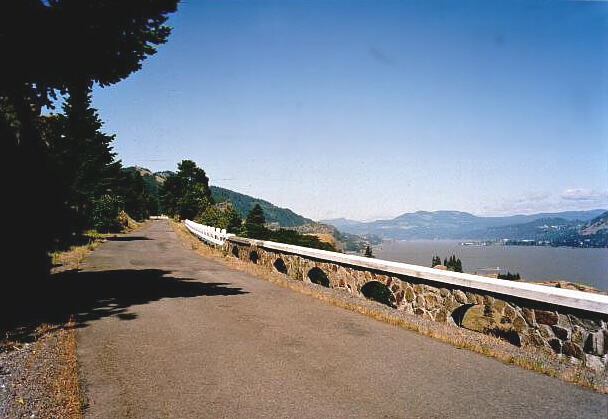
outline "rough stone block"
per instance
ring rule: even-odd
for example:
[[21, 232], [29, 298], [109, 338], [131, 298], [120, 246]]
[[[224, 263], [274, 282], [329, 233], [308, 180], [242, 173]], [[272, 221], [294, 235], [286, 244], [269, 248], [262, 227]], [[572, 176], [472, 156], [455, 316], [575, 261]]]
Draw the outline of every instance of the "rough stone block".
[[412, 288], [411, 287], [407, 287], [405, 290], [405, 297], [408, 302], [410, 302], [414, 301], [415, 297], [415, 294]]
[[517, 315], [513, 321], [513, 329], [519, 333], [524, 332], [528, 327], [526, 322], [522, 316], [518, 315]]
[[534, 313], [536, 320], [539, 324], [555, 325], [558, 323], [559, 317], [558, 319], [558, 314], [555, 312], [548, 311], [542, 310], [534, 310]]
[[405, 294], [403, 290], [400, 290], [396, 295], [395, 297], [396, 301], [396, 305], [400, 305], [403, 300]]
[[426, 287], [426, 291], [429, 292], [438, 294], [440, 291], [440, 289], [436, 287], [428, 285]]
[[556, 338], [552, 338], [547, 341], [549, 345], [555, 353], [559, 353], [558, 354], [562, 352], [562, 344], [560, 340]]
[[462, 304], [466, 304], [468, 302], [467, 297], [463, 291], [459, 290], [455, 290], [454, 293], [453, 293], [456, 300], [458, 302]]
[[485, 305], [475, 305], [468, 309], [465, 313], [462, 319], [461, 324], [462, 327], [467, 329], [472, 330], [479, 332], [484, 332], [489, 328], [495, 324], [496, 322], [493, 316], [488, 316], [484, 315], [485, 311]]
[[570, 329], [557, 325], [552, 325], [551, 328], [555, 335], [557, 337], [562, 340], [569, 340], [570, 338]]
[[426, 304], [427, 309], [433, 309], [439, 306], [439, 302], [437, 296], [433, 294], [428, 294], [424, 296]]
[[512, 320], [515, 318], [516, 314], [516, 313], [515, 309], [508, 304], [506, 304], [503, 311], [504, 315], [508, 317]]
[[496, 299], [495, 298], [494, 305], [494, 309], [500, 313], [502, 314], [504, 309], [506, 305], [506, 302], [502, 300]]
[[450, 294], [449, 290], [445, 288], [441, 288], [440, 291], [440, 296], [444, 298], [449, 296]]
[[536, 320], [534, 312], [534, 310], [526, 308], [523, 308], [522, 312], [523, 316], [527, 323], [531, 326], [536, 326]]
[[562, 348], [562, 353], [565, 355], [574, 357], [580, 359], [584, 359], [585, 354], [583, 350], [580, 346], [573, 342], [569, 341], [563, 343]]
[[477, 296], [473, 293], [469, 292], [466, 292], [466, 296], [468, 301], [468, 303], [473, 304], [478, 304]]
[[596, 356], [587, 354], [586, 356], [586, 360], [585, 364], [590, 368], [600, 372], [604, 370], [606, 366], [603, 358]]
[[586, 337], [586, 332], [584, 328], [575, 325], [572, 329], [571, 336], [571, 341], [577, 344], [582, 345]]
[[446, 310], [442, 308], [435, 314], [435, 321], [439, 322], [446, 323], [448, 318], [448, 314]]
[[567, 329], [571, 329], [572, 325], [568, 315], [560, 314], [558, 314], [558, 321], [557, 325], [559, 326]]
[[589, 333], [586, 340], [585, 339], [584, 350], [586, 352], [598, 356], [602, 356], [606, 354], [606, 344], [604, 340], [604, 335], [603, 331], [593, 332]]
[[601, 322], [602, 323], [600, 319], [594, 320], [581, 318], [573, 315], [569, 315], [570, 320], [573, 325], [579, 326], [589, 331], [594, 330], [599, 330], [602, 326]]
[[444, 299], [444, 307], [445, 307], [447, 311], [451, 313], [453, 311], [457, 308], [461, 306], [461, 304], [457, 302], [455, 298], [452, 296], [448, 296], [448, 297]]
[[528, 345], [537, 347], [541, 347], [546, 346], [546, 343], [544, 339], [538, 330], [531, 330], [523, 337], [522, 342], [526, 345]]

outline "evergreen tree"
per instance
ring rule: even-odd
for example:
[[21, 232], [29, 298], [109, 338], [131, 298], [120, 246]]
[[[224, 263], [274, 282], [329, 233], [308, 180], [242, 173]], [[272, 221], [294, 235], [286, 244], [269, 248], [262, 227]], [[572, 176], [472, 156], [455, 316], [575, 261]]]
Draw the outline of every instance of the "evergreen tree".
[[372, 248], [368, 245], [367, 244], [364, 255], [366, 257], [372, 258], [374, 257], [373, 255]]
[[434, 256], [432, 259], [431, 267], [434, 267], [438, 265], [441, 265], [441, 258], [438, 256]]
[[138, 171], [131, 169], [122, 169], [119, 173], [117, 184], [117, 195], [122, 198], [124, 211], [130, 216], [136, 220], [141, 221], [148, 218], [151, 215], [158, 213], [158, 204], [149, 191], [144, 179]]
[[224, 228], [230, 233], [235, 234], [242, 234], [242, 228], [243, 221], [239, 213], [235, 209], [231, 207], [226, 210], [224, 216], [226, 223]]
[[204, 170], [196, 166], [196, 163], [190, 160], [184, 160], [178, 164], [178, 169], [177, 173], [168, 177], [159, 190], [159, 196], [163, 211], [168, 215], [174, 217], [178, 217], [183, 220], [188, 219], [193, 220], [201, 215], [213, 202], [209, 185], [209, 181]]
[[247, 215], [244, 225], [244, 230], [246, 237], [258, 239], [265, 240], [269, 238], [269, 230], [265, 226], [265, 219], [263, 210], [259, 204], [256, 204]]
[[91, 223], [94, 203], [105, 195], [118, 195], [117, 183], [120, 167], [120, 162], [114, 160], [115, 155], [112, 151], [111, 143], [114, 139], [114, 135], [107, 135], [101, 132], [102, 124], [96, 110], [91, 107], [90, 85], [85, 84], [79, 85], [73, 85], [70, 89], [68, 98], [63, 107], [64, 114], [59, 116], [60, 136], [53, 145], [52, 153], [57, 170], [57, 177], [61, 182], [67, 209], [75, 214], [78, 221], [76, 227], [81, 228], [92, 227]]
[[[0, 299], [0, 318], [9, 315], [4, 311], [17, 296], [25, 295], [32, 291], [31, 281], [42, 280], [50, 267], [49, 251], [52, 245], [56, 218], [63, 213], [57, 209], [66, 204], [55, 192], [65, 180], [53, 175], [57, 166], [50, 156], [49, 144], [43, 133], [40, 115], [43, 106], [50, 105], [57, 92], [72, 94], [74, 85], [90, 86], [92, 82], [104, 86], [116, 83], [141, 68], [141, 61], [156, 52], [155, 46], [165, 43], [171, 30], [165, 24], [169, 14], [176, 10], [178, 0], [110, 0], [88, 1], [60, 0], [22, 0], [12, 1], [2, 9], [2, 23], [0, 27], [0, 47], [4, 64], [0, 81], [0, 139], [6, 164], [5, 171], [12, 176], [11, 182], [6, 182], [3, 195], [3, 219], [14, 219], [19, 222], [9, 222], [4, 231], [4, 237], [11, 244], [4, 257], [12, 262], [5, 269], [2, 280], [5, 287]], [[58, 42], [45, 42], [51, 33]]]

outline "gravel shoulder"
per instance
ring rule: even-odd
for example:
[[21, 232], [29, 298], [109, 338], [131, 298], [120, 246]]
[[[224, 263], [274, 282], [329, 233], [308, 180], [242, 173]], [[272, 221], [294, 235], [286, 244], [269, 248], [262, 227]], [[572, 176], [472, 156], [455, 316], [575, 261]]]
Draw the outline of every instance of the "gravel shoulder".
[[81, 414], [78, 384], [78, 367], [75, 353], [75, 332], [67, 326], [43, 332], [31, 343], [15, 344], [15, 347], [7, 348], [0, 354], [0, 418], [80, 418]]
[[[50, 322], [40, 321], [27, 322], [23, 326], [6, 332], [4, 336], [0, 336], [0, 418], [54, 418], [77, 419], [81, 418], [84, 405], [79, 386], [78, 365], [76, 353], [76, 333], [75, 326], [68, 317], [58, 316], [57, 321]], [[85, 258], [104, 240], [100, 238], [88, 245], [76, 247], [68, 251], [56, 255], [58, 264], [52, 269], [49, 281], [53, 281], [53, 275], [78, 269]]]

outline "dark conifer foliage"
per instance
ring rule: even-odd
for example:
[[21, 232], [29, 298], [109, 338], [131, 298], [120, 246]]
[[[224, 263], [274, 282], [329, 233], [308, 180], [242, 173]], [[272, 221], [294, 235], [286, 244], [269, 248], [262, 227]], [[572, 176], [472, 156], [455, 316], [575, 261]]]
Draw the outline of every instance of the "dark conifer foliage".
[[117, 195], [117, 181], [120, 169], [120, 162], [116, 161], [111, 145], [115, 136], [104, 134], [101, 130], [102, 124], [96, 110], [91, 107], [90, 86], [86, 85], [79, 86], [73, 85], [69, 92], [69, 96], [63, 107], [63, 114], [58, 116], [60, 133], [59, 137], [55, 139], [51, 154], [57, 170], [57, 177], [62, 184], [62, 188], [57, 188], [65, 192], [65, 205], [76, 217], [79, 222], [74, 227], [82, 229], [89, 227], [95, 200], [104, 195]]
[[209, 180], [204, 170], [198, 167], [195, 162], [188, 160], [184, 160], [178, 164], [178, 172], [168, 177], [160, 188], [159, 193], [160, 202], [164, 213], [173, 217], [178, 217], [183, 220], [188, 219], [193, 220], [201, 215], [213, 202], [209, 185]]
[[[50, 267], [48, 253], [63, 222], [68, 222], [71, 215], [61, 211], [72, 197], [69, 193], [58, 193], [58, 189], [73, 188], [77, 197], [69, 206], [79, 214], [86, 212], [91, 196], [108, 187], [109, 172], [117, 170], [111, 153], [106, 153], [111, 137], [100, 135], [95, 126], [96, 112], [86, 107], [92, 83], [105, 86], [118, 82], [141, 68], [143, 60], [156, 52], [156, 46], [167, 41], [171, 29], [165, 25], [168, 15], [176, 10], [178, 0], [18, 0], [3, 6], [0, 15], [0, 60], [3, 64], [0, 70], [0, 134], [6, 173], [10, 174], [12, 180], [3, 184], [3, 219], [8, 221], [3, 232], [8, 246], [4, 259], [11, 262], [4, 266], [3, 283], [7, 286], [2, 294], [13, 301], [22, 289], [31, 291], [30, 282], [44, 278]], [[91, 123], [86, 139], [101, 143], [78, 145], [79, 151], [64, 151], [62, 157], [68, 159], [71, 154], [85, 153], [83, 149], [93, 150], [90, 163], [103, 165], [95, 170], [79, 166], [80, 161], [69, 161], [75, 171], [58, 171], [58, 163], [50, 156], [68, 142], [74, 147], [81, 134], [60, 138], [61, 121], [41, 117], [41, 107], [51, 104], [57, 93], [74, 95], [71, 106], [84, 106], [78, 116]], [[93, 185], [94, 193], [86, 188]]]
[[265, 227], [265, 219], [263, 210], [259, 204], [256, 204], [247, 216], [244, 225], [246, 237], [264, 240], [268, 239], [270, 235], [270, 231]]

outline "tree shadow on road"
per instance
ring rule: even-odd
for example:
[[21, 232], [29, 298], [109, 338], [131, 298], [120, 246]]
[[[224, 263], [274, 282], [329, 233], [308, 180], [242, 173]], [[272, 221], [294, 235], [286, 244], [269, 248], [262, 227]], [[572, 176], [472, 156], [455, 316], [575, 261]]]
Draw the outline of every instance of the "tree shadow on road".
[[47, 330], [63, 327], [71, 320], [70, 327], [86, 327], [90, 321], [114, 315], [121, 320], [132, 320], [137, 318], [137, 314], [126, 312], [132, 305], [145, 304], [167, 298], [186, 298], [210, 296], [230, 296], [247, 294], [243, 289], [224, 283], [210, 283], [196, 281], [189, 279], [172, 277], [169, 271], [153, 269], [143, 270], [112, 270], [85, 272], [74, 270], [51, 275], [34, 295], [28, 295], [27, 303], [21, 303], [2, 315], [0, 322], [1, 340], [7, 333], [12, 341], [24, 341], [37, 339], [39, 325], [45, 325]]
[[134, 241], [139, 241], [152, 240], [152, 239], [142, 236], [115, 236], [111, 237], [107, 237], [106, 240], [111, 241], [125, 242]]

